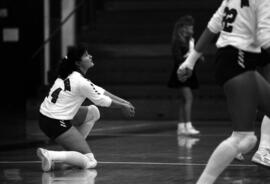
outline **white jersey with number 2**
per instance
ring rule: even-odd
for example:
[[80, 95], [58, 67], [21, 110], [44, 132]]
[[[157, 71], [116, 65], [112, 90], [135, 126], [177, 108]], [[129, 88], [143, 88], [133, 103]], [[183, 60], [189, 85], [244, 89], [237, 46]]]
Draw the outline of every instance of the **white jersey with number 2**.
[[224, 47], [230, 45], [245, 51], [258, 53], [261, 51], [261, 47], [264, 48], [270, 48], [270, 0], [223, 0], [222, 4], [216, 12], [212, 17], [208, 23], [208, 27], [211, 32], [216, 33], [220, 33], [218, 40], [216, 44], [218, 48]]

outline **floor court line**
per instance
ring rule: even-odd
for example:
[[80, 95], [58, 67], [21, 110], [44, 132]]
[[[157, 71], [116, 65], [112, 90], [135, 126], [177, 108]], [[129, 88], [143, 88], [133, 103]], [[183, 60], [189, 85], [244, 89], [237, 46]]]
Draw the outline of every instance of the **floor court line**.
[[[101, 128], [93, 129], [92, 134], [92, 136], [99, 135], [103, 135], [98, 133], [101, 132], [111, 130], [115, 130], [128, 129], [142, 127], [148, 127], [149, 125], [149, 123], [144, 123], [146, 124], [133, 125], [129, 125], [121, 126], [106, 128]], [[124, 133], [111, 133], [113, 134], [109, 134], [109, 136], [112, 135], [122, 135], [129, 136], [127, 135], [134, 136], [147, 136], [145, 135], [153, 136], [162, 136], [160, 135], [154, 135], [141, 133], [143, 134], [141, 135], [137, 133], [135, 134], [136, 133], [131, 134], [133, 133], [128, 134]], [[218, 136], [220, 137], [229, 136], [230, 134], [201, 134], [196, 136], [203, 137], [214, 137]], [[172, 135], [163, 135], [166, 136], [176, 136], [171, 134]], [[108, 135], [107, 133], [104, 135]], [[154, 123], [153, 124], [154, 126]]]
[[[102, 161], [98, 161], [98, 164], [105, 164], [126, 165], [155, 165], [172, 166], [204, 166], [207, 164], [205, 163], [179, 163], [175, 163], [157, 162], [118, 162]], [[34, 164], [41, 163], [41, 161], [0, 161], [0, 164]], [[256, 165], [250, 164], [230, 164], [229, 167], [257, 167]]]
[[117, 130], [134, 128], [145, 127], [149, 127], [150, 125], [154, 126], [156, 124], [154, 123], [144, 123], [140, 124], [128, 125], [119, 126], [109, 127], [103, 128], [99, 128], [93, 129], [93, 132], [100, 132], [110, 130]]
[[167, 134], [156, 134], [148, 133], [150, 134], [140, 133], [121, 133], [103, 134], [97, 134], [93, 133], [95, 134], [91, 134], [87, 137], [97, 137], [101, 136], [106, 137], [106, 136], [111, 137], [115, 136], [118, 137], [128, 137], [126, 136], [133, 137], [180, 137], [180, 136], [188, 138], [194, 138], [211, 137], [228, 137], [231, 135], [229, 134], [207, 134], [191, 136], [185, 135]]

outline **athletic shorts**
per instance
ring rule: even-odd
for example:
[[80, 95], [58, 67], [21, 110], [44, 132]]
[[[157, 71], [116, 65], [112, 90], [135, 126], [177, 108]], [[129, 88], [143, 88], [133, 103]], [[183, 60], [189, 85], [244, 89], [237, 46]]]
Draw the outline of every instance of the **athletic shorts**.
[[68, 130], [72, 127], [70, 120], [59, 120], [50, 118], [40, 113], [39, 114], [39, 126], [42, 131], [51, 139], [53, 140]]
[[257, 65], [259, 67], [263, 67], [269, 64], [270, 64], [270, 56], [266, 51], [262, 49], [260, 60]]
[[216, 65], [215, 76], [217, 83], [221, 86], [222, 86], [229, 80], [247, 71], [251, 71], [255, 70], [257, 65], [261, 58], [260, 57], [260, 53], [252, 53], [240, 50], [236, 48], [231, 46], [228, 46], [223, 48], [219, 48], [216, 55]]

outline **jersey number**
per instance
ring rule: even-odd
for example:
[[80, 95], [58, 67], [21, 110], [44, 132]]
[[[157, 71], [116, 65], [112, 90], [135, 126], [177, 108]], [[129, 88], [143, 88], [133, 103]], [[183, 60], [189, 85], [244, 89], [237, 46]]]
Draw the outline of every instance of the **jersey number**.
[[[52, 97], [51, 100], [52, 103], [56, 103], [57, 100], [59, 95], [62, 90], [62, 88], [58, 88], [52, 92], [51, 97]], [[65, 90], [70, 91], [71, 91], [70, 82], [70, 81], [71, 80], [68, 79], [64, 80], [64, 85], [65, 89], [63, 90], [67, 91]]]
[[224, 14], [222, 22], [223, 26], [223, 31], [228, 32], [232, 32], [233, 28], [232, 24], [235, 20], [237, 15], [237, 10], [232, 8], [233, 9], [229, 9], [227, 6], [224, 10]]

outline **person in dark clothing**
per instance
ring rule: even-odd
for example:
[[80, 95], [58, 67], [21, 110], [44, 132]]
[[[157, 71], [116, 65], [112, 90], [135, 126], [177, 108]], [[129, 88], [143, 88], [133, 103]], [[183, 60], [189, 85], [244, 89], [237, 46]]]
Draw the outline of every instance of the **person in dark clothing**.
[[180, 65], [187, 57], [194, 46], [193, 29], [194, 25], [194, 21], [193, 16], [187, 15], [180, 18], [175, 24], [172, 37], [172, 52], [174, 63], [173, 69], [168, 83], [168, 87], [173, 88], [178, 90], [181, 96], [181, 101], [179, 109], [179, 115], [177, 132], [179, 136], [184, 134], [191, 135], [195, 135], [201, 133], [193, 127], [191, 120], [193, 98], [193, 94], [192, 90], [197, 89], [199, 86], [195, 71], [189, 79], [184, 82], [179, 81], [177, 74], [177, 70]]

